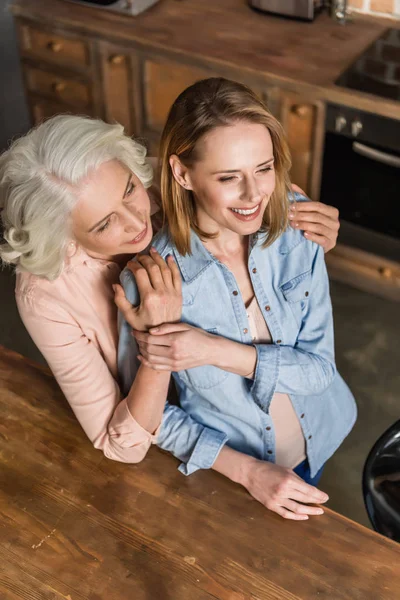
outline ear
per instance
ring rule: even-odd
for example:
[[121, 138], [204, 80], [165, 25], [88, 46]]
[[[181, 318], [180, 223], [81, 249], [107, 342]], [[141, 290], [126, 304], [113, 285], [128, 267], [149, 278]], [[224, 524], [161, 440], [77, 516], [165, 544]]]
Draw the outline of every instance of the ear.
[[189, 171], [187, 167], [182, 163], [177, 155], [171, 155], [169, 159], [169, 163], [175, 180], [176, 180], [179, 185], [188, 190], [192, 189]]

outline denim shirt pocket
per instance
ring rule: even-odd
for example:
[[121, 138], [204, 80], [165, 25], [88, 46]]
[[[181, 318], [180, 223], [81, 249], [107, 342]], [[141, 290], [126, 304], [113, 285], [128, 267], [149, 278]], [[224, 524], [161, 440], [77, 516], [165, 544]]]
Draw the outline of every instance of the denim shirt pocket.
[[[209, 389], [219, 385], [228, 377], [230, 373], [212, 365], [205, 365], [198, 367], [192, 368], [178, 373], [179, 376], [188, 387], [194, 390]], [[206, 331], [213, 334], [218, 335], [218, 328], [212, 327], [203, 329]]]
[[291, 279], [280, 286], [281, 292], [294, 318], [299, 329], [300, 329], [302, 322], [304, 313], [308, 305], [310, 298], [310, 291], [312, 279], [311, 270], [310, 270]]

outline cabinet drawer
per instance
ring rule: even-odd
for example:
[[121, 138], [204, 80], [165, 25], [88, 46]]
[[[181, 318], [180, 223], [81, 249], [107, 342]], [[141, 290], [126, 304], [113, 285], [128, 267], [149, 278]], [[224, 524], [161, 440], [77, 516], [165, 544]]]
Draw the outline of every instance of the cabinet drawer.
[[34, 57], [57, 63], [80, 67], [85, 67], [89, 65], [90, 59], [88, 46], [85, 42], [75, 39], [53, 34], [36, 28], [30, 25], [20, 24], [18, 29], [21, 42], [21, 47], [23, 52]]
[[89, 116], [93, 116], [91, 109], [79, 110], [61, 102], [53, 101], [46, 98], [42, 98], [34, 95], [29, 95], [28, 100], [33, 120], [33, 124], [36, 125], [49, 118], [58, 114], [76, 114]]
[[54, 98], [56, 101], [60, 101], [69, 105], [85, 108], [91, 104], [91, 96], [89, 87], [87, 84], [76, 81], [70, 78], [61, 76], [29, 66], [25, 66], [24, 70], [27, 87], [29, 91]]

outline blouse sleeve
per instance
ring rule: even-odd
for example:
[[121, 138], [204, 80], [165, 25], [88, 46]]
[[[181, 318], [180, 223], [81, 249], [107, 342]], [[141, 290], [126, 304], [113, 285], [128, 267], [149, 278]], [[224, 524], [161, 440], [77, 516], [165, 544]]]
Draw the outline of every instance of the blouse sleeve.
[[140, 426], [129, 412], [126, 398], [122, 398], [119, 387], [100, 352], [69, 314], [57, 305], [40, 300], [36, 301], [28, 296], [18, 296], [17, 302], [20, 315], [27, 330], [46, 360], [80, 424], [96, 449], [101, 449], [106, 457], [120, 462], [137, 463], [143, 459], [152, 443], [156, 441], [158, 431], [153, 435]]

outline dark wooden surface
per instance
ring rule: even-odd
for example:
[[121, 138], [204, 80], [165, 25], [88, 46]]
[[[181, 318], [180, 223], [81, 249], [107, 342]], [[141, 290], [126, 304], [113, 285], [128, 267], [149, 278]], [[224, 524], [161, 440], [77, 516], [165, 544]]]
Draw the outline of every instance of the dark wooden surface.
[[393, 600], [399, 597], [400, 546], [329, 510], [323, 516], [304, 523], [285, 521], [269, 512], [249, 496], [245, 490], [212, 472], [199, 472], [187, 478], [178, 473], [176, 460], [153, 447], [142, 464], [130, 465], [110, 461], [92, 447], [76, 421], [50, 373], [12, 352], [0, 347], [0, 596], [2, 600], [308, 600], [316, 599]]
[[353, 22], [345, 26], [339, 24], [326, 14], [321, 14], [313, 24], [273, 17], [257, 13], [249, 8], [245, 0], [163, 0], [137, 17], [128, 16], [68, 2], [64, 0], [13, 0], [12, 10], [15, 14], [35, 19], [42, 25], [48, 24], [51, 28], [57, 19], [85, 34], [99, 35], [111, 40], [137, 44], [138, 48], [157, 50], [203, 63], [232, 67], [253, 76], [264, 76], [276, 85], [288, 87], [332, 101], [399, 118], [398, 102], [336, 87], [333, 82], [387, 27], [400, 27], [397, 21], [356, 15]]

